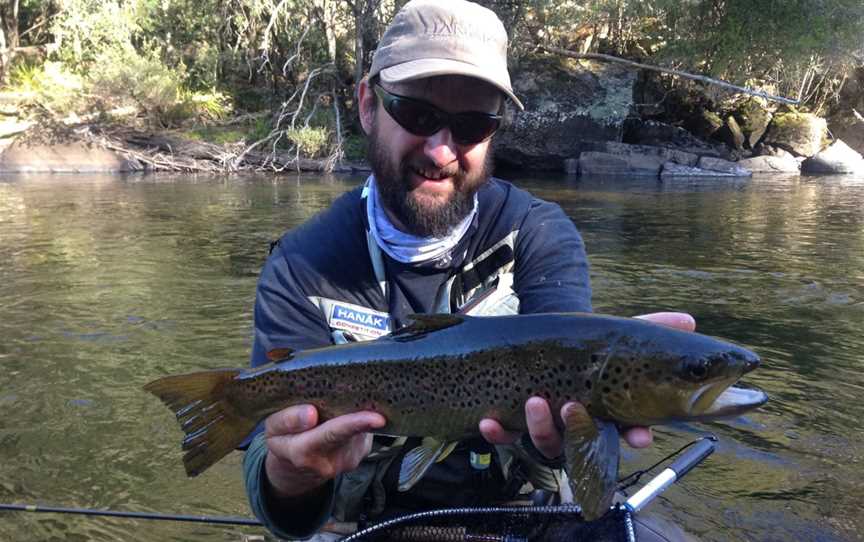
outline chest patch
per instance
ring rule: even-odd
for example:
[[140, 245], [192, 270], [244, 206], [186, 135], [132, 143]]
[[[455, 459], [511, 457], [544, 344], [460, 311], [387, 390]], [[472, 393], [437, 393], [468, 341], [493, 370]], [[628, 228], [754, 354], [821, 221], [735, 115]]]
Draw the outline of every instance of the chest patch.
[[331, 307], [331, 312], [328, 319], [330, 327], [363, 335], [378, 337], [389, 333], [389, 316], [385, 314], [356, 306], [342, 303], [333, 303]]

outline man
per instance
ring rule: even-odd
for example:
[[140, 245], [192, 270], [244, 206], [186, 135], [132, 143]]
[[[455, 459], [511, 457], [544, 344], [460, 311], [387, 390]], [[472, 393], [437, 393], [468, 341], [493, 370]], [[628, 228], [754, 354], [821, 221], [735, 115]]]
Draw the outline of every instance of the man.
[[[491, 137], [499, 126], [505, 98], [523, 108], [512, 90], [506, 63], [507, 36], [502, 24], [491, 11], [464, 0], [415, 0], [404, 5], [382, 38], [368, 76], [358, 86], [360, 121], [369, 138], [369, 158], [373, 172], [365, 186], [344, 194], [327, 210], [285, 235], [274, 248], [261, 274], [256, 300], [253, 366], [268, 362], [268, 352], [285, 348], [304, 349], [345, 341], [374, 339], [402, 326], [410, 313], [459, 312], [482, 315], [591, 310], [587, 260], [579, 233], [560, 209], [491, 176]], [[535, 396], [525, 406], [529, 435], [509, 435], [496, 420], [481, 420], [479, 429], [484, 438], [462, 443], [408, 491], [397, 491], [398, 466], [405, 451], [419, 444], [370, 437], [386, 420], [376, 412], [359, 412], [320, 422], [315, 407], [299, 404], [272, 415], [250, 445], [244, 461], [247, 490], [254, 513], [277, 535], [286, 538], [312, 537], [330, 517], [347, 522], [436, 507], [489, 504], [513, 499], [526, 482], [551, 492], [559, 489], [562, 441], [547, 403]], [[625, 434], [632, 446], [647, 446], [652, 438], [646, 428], [634, 428]], [[681, 327], [693, 327], [687, 315], [666, 315]]]

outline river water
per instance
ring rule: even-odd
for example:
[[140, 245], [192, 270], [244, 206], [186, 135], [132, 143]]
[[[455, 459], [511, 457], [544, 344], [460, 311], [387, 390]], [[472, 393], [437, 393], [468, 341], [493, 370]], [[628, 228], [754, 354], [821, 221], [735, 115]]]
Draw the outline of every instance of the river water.
[[[180, 433], [170, 413], [140, 387], [161, 374], [246, 364], [248, 358], [254, 286], [270, 240], [319, 211], [361, 178], [306, 177], [29, 176], [0, 178], [0, 500], [4, 502], [208, 515], [248, 515], [236, 453], [196, 479], [186, 479], [181, 464]], [[651, 505], [650, 511], [674, 520], [704, 540], [859, 540], [864, 526], [859, 509], [864, 501], [864, 437], [861, 430], [864, 411], [864, 179], [847, 177], [756, 178], [751, 180], [583, 180], [524, 178], [518, 184], [562, 205], [583, 233], [591, 261], [596, 311], [624, 316], [664, 309], [693, 313], [701, 331], [741, 342], [762, 354], [765, 365], [745, 380], [768, 391], [772, 400], [760, 410], [734, 421], [656, 428], [655, 447], [625, 453], [624, 472], [646, 466], [707, 430], [721, 437], [719, 451]], [[0, 540], [169, 540], [236, 541], [267, 535], [262, 529], [0, 512]]]

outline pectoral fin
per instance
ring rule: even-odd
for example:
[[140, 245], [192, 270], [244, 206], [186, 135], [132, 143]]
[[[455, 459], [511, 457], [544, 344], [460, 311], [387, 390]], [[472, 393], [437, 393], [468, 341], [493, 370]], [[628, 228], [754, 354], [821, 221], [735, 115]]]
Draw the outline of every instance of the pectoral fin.
[[620, 450], [618, 430], [614, 424], [594, 419], [581, 407], [570, 408], [565, 414], [564, 449], [569, 482], [575, 502], [581, 506], [584, 518], [589, 521], [599, 518], [608, 511], [612, 504], [617, 481]]
[[434, 463], [444, 460], [456, 446], [457, 442], [443, 442], [431, 437], [425, 437], [420, 445], [406, 453], [400, 467], [398, 490], [403, 492], [411, 489], [425, 474]]

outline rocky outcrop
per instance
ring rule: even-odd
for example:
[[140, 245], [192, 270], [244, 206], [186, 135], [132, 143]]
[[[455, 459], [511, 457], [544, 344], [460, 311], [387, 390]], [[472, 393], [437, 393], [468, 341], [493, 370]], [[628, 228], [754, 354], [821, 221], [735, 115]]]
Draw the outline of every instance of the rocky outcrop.
[[635, 71], [614, 64], [541, 57], [527, 61], [513, 71], [513, 79], [516, 93], [527, 107], [523, 112], [512, 111], [512, 123], [495, 137], [494, 149], [497, 161], [506, 165], [535, 170], [563, 170], [565, 160], [579, 156], [583, 150], [589, 150], [588, 142], [621, 141], [624, 122], [633, 104], [633, 88], [636, 77]]
[[864, 159], [861, 154], [852, 149], [841, 140], [837, 140], [828, 147], [814, 156], [804, 161], [801, 166], [802, 171], [806, 173], [831, 174], [860, 173], [864, 173]]
[[643, 145], [635, 145], [613, 142], [606, 142], [599, 144], [592, 144], [592, 150], [582, 152], [579, 158], [579, 170], [582, 175], [639, 176], [659, 176], [663, 165], [667, 163], [676, 163], [685, 166], [695, 166], [699, 159], [699, 155], [675, 149], [663, 147]]
[[662, 147], [667, 149], [681, 151], [700, 156], [712, 156], [727, 159], [731, 156], [729, 152], [722, 144], [703, 141], [683, 128], [666, 123], [651, 120], [645, 121], [637, 119], [630, 119], [625, 124], [624, 142], [629, 144], [656, 147]]
[[825, 119], [809, 113], [802, 113], [789, 112], [775, 114], [765, 137], [765, 143], [780, 147], [798, 156], [811, 157], [820, 151], [827, 136], [827, 124]]
[[80, 142], [46, 143], [35, 142], [31, 143], [16, 141], [4, 149], [0, 155], [0, 173], [103, 173], [137, 171], [143, 169], [142, 165], [136, 161], [127, 159], [112, 151]]

